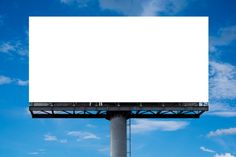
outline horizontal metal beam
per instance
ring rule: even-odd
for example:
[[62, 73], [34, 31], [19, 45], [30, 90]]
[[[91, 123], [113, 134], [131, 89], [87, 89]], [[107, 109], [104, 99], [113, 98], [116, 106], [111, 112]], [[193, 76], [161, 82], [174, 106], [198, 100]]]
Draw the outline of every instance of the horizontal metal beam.
[[201, 114], [208, 110], [208, 105], [205, 103], [30, 103], [29, 109], [31, 113], [33, 118], [105, 118], [109, 119], [112, 113], [117, 112], [121, 112], [125, 113], [127, 118], [199, 118]]
[[[65, 114], [48, 114], [50, 115], [44, 114], [35, 114], [31, 116], [33, 117], [31, 118], [104, 118], [108, 119], [110, 118], [106, 116], [108, 115], [89, 115], [83, 114], [85, 115], [79, 114], [75, 115], [69, 114], [71, 115]], [[201, 116], [197, 114], [166, 114], [160, 115], [160, 114], [158, 115], [131, 115], [128, 117], [126, 118], [198, 118]]]

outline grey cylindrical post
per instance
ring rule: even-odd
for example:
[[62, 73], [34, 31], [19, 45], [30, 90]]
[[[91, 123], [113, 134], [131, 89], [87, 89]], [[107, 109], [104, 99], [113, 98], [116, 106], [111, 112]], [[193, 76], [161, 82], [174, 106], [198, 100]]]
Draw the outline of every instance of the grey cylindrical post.
[[127, 151], [127, 145], [126, 136], [127, 138], [126, 129], [126, 119], [124, 115], [119, 115], [119, 114], [111, 117], [110, 122], [110, 156], [113, 157], [126, 157]]

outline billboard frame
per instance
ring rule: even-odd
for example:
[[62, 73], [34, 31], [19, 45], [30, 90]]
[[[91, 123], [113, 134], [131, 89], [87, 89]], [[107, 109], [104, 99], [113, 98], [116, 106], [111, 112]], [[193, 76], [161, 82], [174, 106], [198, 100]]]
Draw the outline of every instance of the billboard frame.
[[121, 103], [99, 102], [81, 103], [77, 103], [45, 102], [32, 102], [29, 107], [30, 113], [31, 111], [32, 118], [104, 118], [108, 119], [118, 112], [127, 118], [127, 119], [132, 118], [199, 118], [204, 112], [209, 110], [207, 103], [186, 102], [180, 103], [137, 103], [139, 102], [133, 103]]

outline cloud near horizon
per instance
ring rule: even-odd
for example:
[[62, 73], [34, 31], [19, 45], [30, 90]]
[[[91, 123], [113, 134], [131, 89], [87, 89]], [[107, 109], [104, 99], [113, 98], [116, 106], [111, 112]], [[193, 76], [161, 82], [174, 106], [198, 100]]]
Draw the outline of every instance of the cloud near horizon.
[[185, 128], [189, 123], [184, 121], [160, 121], [152, 120], [142, 119], [138, 119], [140, 120], [135, 120], [133, 124], [131, 125], [132, 131], [132, 133], [142, 133], [154, 131], [174, 131]]
[[231, 127], [233, 128], [222, 129], [218, 129], [214, 131], [210, 131], [207, 136], [210, 137], [220, 136], [225, 135], [235, 135], [236, 133], [236, 127]]

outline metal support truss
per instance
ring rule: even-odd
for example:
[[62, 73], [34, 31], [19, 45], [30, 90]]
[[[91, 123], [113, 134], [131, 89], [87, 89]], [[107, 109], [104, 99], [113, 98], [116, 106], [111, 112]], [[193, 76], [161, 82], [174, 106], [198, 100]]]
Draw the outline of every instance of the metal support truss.
[[101, 103], [97, 102], [85, 103], [60, 103], [58, 102], [54, 103], [50, 103], [34, 102], [30, 104], [29, 109], [31, 113], [33, 118], [103, 118], [110, 119], [111, 116], [118, 111], [123, 113], [127, 119], [130, 118], [199, 118], [201, 114], [208, 110], [208, 103], [195, 103], [197, 102], [191, 103], [192, 102], [184, 103], [111, 103], [107, 102]]

